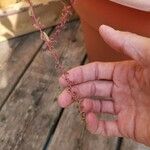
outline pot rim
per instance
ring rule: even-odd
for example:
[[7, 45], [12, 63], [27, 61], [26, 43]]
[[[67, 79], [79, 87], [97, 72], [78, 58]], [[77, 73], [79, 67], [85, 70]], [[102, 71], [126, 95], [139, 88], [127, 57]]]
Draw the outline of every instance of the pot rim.
[[111, 1], [125, 6], [140, 10], [148, 12], [150, 12], [150, 0], [135, 0], [137, 1], [133, 0], [109, 0]]

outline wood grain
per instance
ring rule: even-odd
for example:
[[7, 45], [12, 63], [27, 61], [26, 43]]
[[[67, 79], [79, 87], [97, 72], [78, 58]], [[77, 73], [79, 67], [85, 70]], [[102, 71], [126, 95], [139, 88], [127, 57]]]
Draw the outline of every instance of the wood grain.
[[[25, 150], [29, 149], [32, 150], [41, 150], [45, 144], [49, 133], [52, 137], [53, 130], [56, 125], [59, 118], [62, 109], [58, 107], [57, 102], [57, 97], [60, 91], [57, 79], [57, 75], [54, 66], [54, 62], [50, 56], [40, 51], [27, 71], [22, 78], [15, 90], [11, 95], [6, 103], [3, 107], [0, 113], [0, 119], [1, 117], [0, 126], [0, 149]], [[61, 61], [69, 68], [80, 64], [85, 56], [84, 42], [77, 39], [76, 38], [78, 34], [78, 26], [80, 25], [73, 22], [67, 26], [60, 39], [60, 43], [56, 46], [56, 50], [60, 53], [61, 57]]]
[[[28, 35], [18, 38], [8, 41], [0, 43], [0, 57], [4, 58], [2, 59], [1, 59], [0, 63], [1, 67], [0, 72], [0, 108], [1, 108], [3, 104], [7, 99], [9, 96], [11, 92], [15, 87], [18, 82], [28, 67], [30, 63], [31, 63], [33, 58], [39, 50], [43, 42], [42, 42], [40, 38], [39, 33], [34, 33], [29, 35]], [[51, 29], [50, 29], [46, 31], [47, 33], [51, 31]]]

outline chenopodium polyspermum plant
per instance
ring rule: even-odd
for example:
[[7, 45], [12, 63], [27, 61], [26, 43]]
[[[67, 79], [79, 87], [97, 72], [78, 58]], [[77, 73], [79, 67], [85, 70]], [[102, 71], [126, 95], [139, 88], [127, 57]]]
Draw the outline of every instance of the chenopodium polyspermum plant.
[[59, 59], [59, 54], [56, 52], [55, 47], [56, 43], [58, 42], [58, 38], [64, 28], [66, 23], [69, 21], [70, 17], [73, 13], [73, 11], [72, 4], [76, 2], [76, 0], [70, 0], [70, 3], [68, 4], [64, 3], [66, 2], [59, 1], [62, 2], [64, 6], [62, 10], [62, 12], [60, 18], [60, 22], [55, 28], [55, 30], [50, 37], [46, 34], [47, 33], [42, 30], [46, 27], [41, 23], [39, 16], [38, 18], [36, 15], [34, 9], [33, 4], [31, 0], [25, 0], [28, 2], [29, 6], [29, 16], [31, 17], [33, 24], [33, 25], [36, 29], [40, 31], [40, 36], [42, 41], [43, 40], [45, 43], [46, 47], [46, 51], [48, 51], [50, 55], [51, 55], [55, 62], [55, 67], [60, 74], [63, 75], [64, 78], [67, 83], [68, 87], [67, 88], [68, 93], [70, 94], [73, 100], [77, 102], [77, 107], [83, 121], [85, 120], [85, 113], [81, 111], [81, 104], [82, 100], [79, 98], [78, 93], [74, 92], [72, 86], [75, 84], [69, 79], [68, 75], [70, 74], [65, 70], [65, 68], [62, 64]]

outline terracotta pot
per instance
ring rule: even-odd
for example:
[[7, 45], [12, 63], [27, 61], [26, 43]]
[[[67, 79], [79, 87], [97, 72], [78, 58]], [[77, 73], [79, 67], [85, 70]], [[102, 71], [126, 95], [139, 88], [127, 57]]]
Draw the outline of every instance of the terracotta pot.
[[108, 0], [76, 0], [74, 7], [81, 19], [82, 24], [85, 37], [86, 46], [87, 48], [88, 54], [90, 61], [116, 61], [121, 60], [128, 59], [128, 57], [113, 50], [104, 42], [100, 35], [98, 31], [100, 25], [105, 24], [113, 27], [119, 30], [127, 31], [139, 34], [140, 35], [149, 37], [150, 35], [150, 12], [147, 12], [139, 10], [125, 6], [112, 2]]

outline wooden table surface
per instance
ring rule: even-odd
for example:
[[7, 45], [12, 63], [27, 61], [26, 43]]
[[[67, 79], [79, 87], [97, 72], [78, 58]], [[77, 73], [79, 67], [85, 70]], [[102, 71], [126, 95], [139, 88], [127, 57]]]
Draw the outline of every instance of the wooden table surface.
[[[30, 34], [1, 43], [0, 44], [0, 150], [150, 150], [150, 148], [126, 139], [110, 138], [105, 138], [100, 135], [96, 136], [89, 133], [85, 128], [74, 106], [64, 110], [57, 105], [57, 98], [61, 90], [58, 83], [58, 78], [53, 59], [45, 52], [43, 52], [44, 43], [40, 40], [38, 31], [34, 33]], [[74, 22], [68, 23], [65, 29], [62, 33], [58, 44], [56, 45], [56, 49], [60, 54], [62, 63], [66, 66], [67, 69], [80, 65], [82, 65], [88, 62], [86, 55], [86, 52], [79, 20]], [[49, 35], [52, 33], [54, 28], [46, 29], [46, 31]]]

